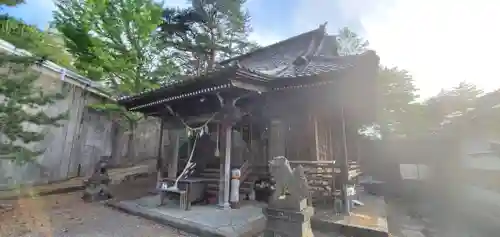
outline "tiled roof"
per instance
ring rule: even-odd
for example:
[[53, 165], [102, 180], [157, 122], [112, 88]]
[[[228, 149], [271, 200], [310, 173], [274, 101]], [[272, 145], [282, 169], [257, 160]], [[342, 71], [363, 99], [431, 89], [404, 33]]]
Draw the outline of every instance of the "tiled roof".
[[317, 72], [322, 72], [321, 68], [331, 66], [327, 64], [332, 60], [323, 60], [321, 57], [333, 58], [337, 56], [336, 47], [336, 37], [325, 34], [324, 24], [317, 29], [310, 31], [275, 44], [268, 46], [245, 55], [221, 62], [220, 65], [228, 65], [236, 62], [243, 67], [251, 71], [258, 72], [267, 75], [271, 78], [276, 78], [300, 76], [317, 74], [314, 69], [320, 70]]

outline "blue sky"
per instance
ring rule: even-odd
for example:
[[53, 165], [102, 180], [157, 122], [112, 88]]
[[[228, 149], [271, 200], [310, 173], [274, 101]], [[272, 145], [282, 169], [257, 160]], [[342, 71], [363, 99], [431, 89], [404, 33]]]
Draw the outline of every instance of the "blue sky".
[[[500, 1], [492, 0], [293, 0], [247, 0], [247, 6], [252, 17], [253, 32], [251, 38], [263, 45], [269, 44], [317, 27], [327, 21], [329, 33], [335, 33], [337, 29], [347, 26], [364, 36], [370, 43], [370, 47], [377, 51], [383, 65], [396, 66], [408, 70], [413, 76], [422, 96], [427, 97], [436, 94], [443, 88], [449, 88], [456, 85], [461, 81], [471, 82], [488, 91], [500, 88], [500, 78], [496, 69], [498, 67], [497, 58], [492, 58], [500, 53], [500, 28], [492, 26], [492, 22], [500, 22]], [[27, 0], [27, 4], [14, 9], [8, 9], [7, 12], [41, 28], [45, 28], [52, 17], [53, 4], [51, 0]], [[182, 6], [186, 0], [166, 0], [167, 5]]]

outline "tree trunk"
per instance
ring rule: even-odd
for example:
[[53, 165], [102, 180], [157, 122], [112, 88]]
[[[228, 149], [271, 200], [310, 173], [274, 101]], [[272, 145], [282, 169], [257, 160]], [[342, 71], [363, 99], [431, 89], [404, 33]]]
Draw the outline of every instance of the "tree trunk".
[[120, 127], [118, 122], [114, 121], [112, 121], [111, 136], [112, 141], [111, 142], [111, 162], [113, 166], [117, 166], [120, 165], [121, 157], [120, 158], [121, 152], [121, 147], [119, 143], [120, 137]]
[[209, 54], [207, 58], [208, 59], [207, 66], [207, 73], [211, 71], [214, 67], [215, 61], [215, 50], [211, 49]]
[[133, 164], [135, 157], [135, 144], [134, 140], [135, 136], [135, 132], [136, 124], [130, 121], [128, 134], [127, 149], [127, 156], [126, 162], [130, 164]]

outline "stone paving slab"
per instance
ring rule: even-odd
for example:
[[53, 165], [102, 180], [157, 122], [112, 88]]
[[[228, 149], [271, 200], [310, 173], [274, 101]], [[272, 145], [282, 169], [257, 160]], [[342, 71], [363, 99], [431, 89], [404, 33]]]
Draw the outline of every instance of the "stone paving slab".
[[[162, 224], [167, 225], [201, 236], [244, 236], [252, 237], [256, 236], [264, 230], [266, 219], [262, 212], [262, 206], [254, 205], [243, 205], [240, 209], [222, 210], [210, 205], [200, 206], [196, 205], [189, 211], [182, 210], [176, 205], [167, 205], [159, 207], [160, 200], [158, 195], [139, 198], [136, 200], [132, 200], [117, 202], [106, 202], [110, 206], [119, 209], [128, 213], [156, 221]], [[388, 236], [387, 220], [385, 216], [385, 202], [380, 197], [372, 197], [371, 201], [365, 198], [365, 204], [364, 208], [359, 207], [354, 211], [353, 215], [347, 217], [334, 215], [332, 210], [325, 210], [317, 209], [317, 214], [312, 218], [311, 222], [313, 229], [332, 237], [340, 235], [333, 233], [362, 233], [358, 236], [363, 236], [376, 237], [380, 236], [384, 237]], [[369, 206], [375, 204], [380, 206]], [[373, 210], [378, 208], [382, 210]]]
[[116, 202], [107, 202], [108, 205], [126, 212], [132, 214], [156, 221], [162, 224], [167, 225], [201, 236], [222, 236], [231, 237], [246, 236], [250, 237], [255, 236], [262, 232], [265, 226], [265, 218], [260, 207], [248, 205], [243, 206], [239, 209], [223, 210], [210, 205], [202, 206], [192, 206], [191, 211], [185, 211], [180, 209], [176, 206], [169, 206], [169, 205], [158, 207], [160, 201], [158, 195], [144, 197], [137, 200]]

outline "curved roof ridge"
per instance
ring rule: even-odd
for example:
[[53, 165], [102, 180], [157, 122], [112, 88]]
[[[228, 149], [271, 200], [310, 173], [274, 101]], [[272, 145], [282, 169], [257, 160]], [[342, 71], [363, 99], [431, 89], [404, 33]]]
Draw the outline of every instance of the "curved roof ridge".
[[287, 42], [289, 42], [305, 36], [319, 32], [321, 32], [325, 33], [326, 31], [326, 21], [325, 23], [321, 25], [317, 28], [313, 30], [288, 38], [275, 43], [255, 50], [235, 57], [218, 62], [217, 64], [221, 65], [230, 63], [235, 61], [239, 61], [243, 59], [251, 56], [255, 54], [256, 53], [271, 49], [272, 48], [278, 47]]

